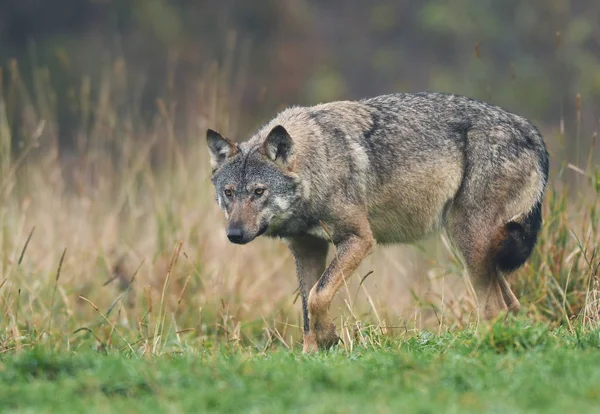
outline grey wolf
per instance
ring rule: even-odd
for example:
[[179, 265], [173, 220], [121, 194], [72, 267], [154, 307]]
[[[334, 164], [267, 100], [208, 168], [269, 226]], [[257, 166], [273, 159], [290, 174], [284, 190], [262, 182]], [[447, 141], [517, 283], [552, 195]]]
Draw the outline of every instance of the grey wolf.
[[[237, 143], [213, 130], [206, 131], [217, 203], [227, 216], [227, 236], [232, 243], [246, 244], [262, 234], [286, 240], [294, 257], [302, 300], [305, 352], [329, 347], [339, 340], [329, 314], [331, 300], [346, 278], [350, 276], [375, 244], [411, 243], [444, 229], [460, 254], [476, 294], [478, 311], [485, 318], [494, 318], [501, 312], [518, 312], [520, 304], [505, 277], [524, 263], [532, 251], [542, 222], [541, 205], [548, 177], [548, 154], [539, 130], [526, 119], [493, 105], [458, 95], [435, 93], [401, 93], [354, 101], [331, 102], [310, 107], [291, 107], [281, 112], [245, 142]], [[336, 257], [327, 265], [326, 257], [331, 243], [336, 247]]]

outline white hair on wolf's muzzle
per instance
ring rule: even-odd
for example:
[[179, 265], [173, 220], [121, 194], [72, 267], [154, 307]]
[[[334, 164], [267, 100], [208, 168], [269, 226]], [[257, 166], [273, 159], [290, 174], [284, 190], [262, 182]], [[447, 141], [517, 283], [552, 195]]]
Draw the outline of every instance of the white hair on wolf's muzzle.
[[260, 227], [265, 220], [266, 218], [267, 223], [272, 219], [274, 215], [273, 211], [269, 208], [265, 206], [256, 216], [256, 218], [255, 223], [257, 227]]

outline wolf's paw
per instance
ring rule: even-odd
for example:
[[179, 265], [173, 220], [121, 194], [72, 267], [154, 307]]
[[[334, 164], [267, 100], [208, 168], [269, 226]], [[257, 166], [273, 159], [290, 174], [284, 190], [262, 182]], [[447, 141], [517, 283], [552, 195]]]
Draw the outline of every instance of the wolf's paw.
[[340, 339], [336, 332], [336, 327], [334, 323], [329, 323], [323, 328], [315, 331], [315, 335], [317, 344], [319, 349], [324, 350], [331, 348], [339, 343]]
[[319, 350], [316, 338], [314, 334], [310, 333], [310, 334], [304, 336], [303, 347], [303, 353], [305, 354], [318, 352], [318, 348]]
[[336, 332], [336, 325], [329, 321], [328, 318], [323, 321], [315, 318], [315, 322], [311, 324], [309, 333], [304, 335], [303, 348], [303, 353], [308, 353], [315, 352], [319, 350], [326, 350], [336, 345], [340, 342], [340, 338]]
[[303, 353], [313, 353], [322, 350], [326, 350], [338, 344], [340, 339], [336, 332], [336, 327], [334, 323], [329, 323], [323, 328], [319, 325], [312, 329], [310, 333], [304, 336], [303, 345]]

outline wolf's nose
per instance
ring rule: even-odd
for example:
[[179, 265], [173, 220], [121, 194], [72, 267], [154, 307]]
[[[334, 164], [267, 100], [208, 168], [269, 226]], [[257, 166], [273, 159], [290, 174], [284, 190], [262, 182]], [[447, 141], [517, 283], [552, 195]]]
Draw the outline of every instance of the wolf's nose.
[[238, 244], [242, 243], [244, 236], [243, 230], [240, 228], [230, 228], [229, 230], [228, 228], [227, 236], [229, 240], [233, 243], [237, 243]]

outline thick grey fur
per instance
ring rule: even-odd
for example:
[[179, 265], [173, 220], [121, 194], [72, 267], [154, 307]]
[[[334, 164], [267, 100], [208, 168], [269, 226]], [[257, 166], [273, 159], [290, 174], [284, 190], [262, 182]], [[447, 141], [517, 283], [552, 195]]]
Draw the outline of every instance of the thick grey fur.
[[[328, 308], [331, 294], [322, 293], [329, 285], [334, 294], [340, 279], [336, 272], [353, 271], [375, 241], [381, 244], [414, 242], [445, 228], [462, 256], [476, 291], [481, 310], [490, 317], [505, 309], [518, 310], [518, 302], [502, 275], [519, 267], [531, 253], [541, 224], [541, 204], [548, 177], [548, 154], [539, 130], [524, 118], [492, 105], [462, 96], [437, 93], [401, 93], [356, 101], [335, 102], [309, 107], [294, 107], [284, 110], [246, 141], [237, 145], [213, 130], [207, 133], [217, 201], [228, 217], [228, 232], [236, 243], [247, 243], [261, 234], [286, 239], [296, 259], [304, 311], [305, 349], [312, 349], [310, 333], [314, 329], [319, 348], [329, 345], [322, 331], [332, 329], [325, 313], [319, 306]], [[334, 242], [339, 256], [324, 270], [328, 242]], [[309, 322], [313, 312], [320, 321]], [[226, 187], [232, 191], [231, 196], [224, 195]]]

